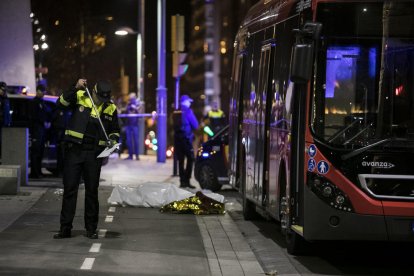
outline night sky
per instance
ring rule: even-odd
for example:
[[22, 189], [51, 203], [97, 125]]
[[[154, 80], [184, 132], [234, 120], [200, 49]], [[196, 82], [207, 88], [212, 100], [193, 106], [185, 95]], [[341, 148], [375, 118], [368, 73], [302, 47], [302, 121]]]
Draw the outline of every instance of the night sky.
[[[121, 60], [124, 60], [126, 74], [130, 76], [130, 91], [136, 90], [136, 37], [131, 35], [124, 37], [119, 37], [114, 35], [115, 30], [123, 26], [128, 26], [138, 31], [138, 0], [108, 0], [104, 1], [92, 0], [32, 0], [32, 9], [47, 37], [49, 49], [36, 57], [37, 64], [41, 61], [44, 66], [48, 67], [49, 73], [45, 76], [51, 94], [58, 95], [70, 85], [79, 77], [86, 77], [92, 82], [101, 79], [109, 79], [117, 87], [120, 74]], [[157, 75], [156, 12], [157, 0], [147, 0], [145, 14], [146, 18], [145, 49], [146, 58], [145, 63], [145, 77], [149, 72], [154, 76], [145, 79], [146, 95], [151, 95], [147, 91], [151, 92], [157, 87]], [[186, 15], [186, 29], [189, 30], [190, 10], [190, 0], [180, 0], [176, 1], [167, 0], [167, 41], [167, 54], [170, 47], [169, 35], [170, 31], [170, 16], [176, 14]], [[97, 32], [105, 37], [105, 47], [98, 48], [92, 43]], [[80, 38], [82, 22], [85, 30], [85, 54], [81, 59]], [[155, 99], [146, 99], [147, 107], [151, 108]], [[81, 76], [81, 68], [84, 68], [84, 76]], [[109, 16], [113, 17], [111, 21], [105, 20]], [[59, 20], [59, 25], [55, 25], [56, 20]], [[171, 68], [167, 68], [168, 75]], [[36, 40], [36, 30], [34, 34]]]

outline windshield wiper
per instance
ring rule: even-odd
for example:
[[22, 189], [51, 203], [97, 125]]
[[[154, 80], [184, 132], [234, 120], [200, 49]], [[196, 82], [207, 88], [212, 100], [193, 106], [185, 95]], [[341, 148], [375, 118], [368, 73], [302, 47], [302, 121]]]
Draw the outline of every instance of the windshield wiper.
[[386, 143], [390, 141], [395, 140], [395, 138], [386, 138], [388, 139], [381, 140], [372, 144], [366, 146], [350, 152], [341, 156], [341, 159], [345, 161], [346, 160], [353, 157], [358, 155], [376, 146]]

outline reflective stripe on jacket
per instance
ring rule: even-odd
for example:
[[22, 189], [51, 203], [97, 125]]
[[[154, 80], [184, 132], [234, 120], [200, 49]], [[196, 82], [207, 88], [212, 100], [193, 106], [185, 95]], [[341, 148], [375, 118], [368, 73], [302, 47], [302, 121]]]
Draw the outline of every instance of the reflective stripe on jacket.
[[[89, 117], [97, 118], [98, 115], [93, 108], [91, 100], [85, 91], [73, 88], [60, 95], [58, 102], [58, 106], [62, 108], [68, 108], [72, 110], [72, 115], [70, 119], [66, 130], [65, 131], [65, 140], [80, 144], [81, 144], [89, 121]], [[114, 103], [109, 102], [107, 103], [103, 103], [98, 106], [96, 106], [105, 129], [110, 139], [113, 140], [118, 141], [120, 136], [120, 131], [118, 123], [117, 109]], [[104, 133], [101, 129], [97, 136], [99, 145], [105, 146], [106, 138]]]

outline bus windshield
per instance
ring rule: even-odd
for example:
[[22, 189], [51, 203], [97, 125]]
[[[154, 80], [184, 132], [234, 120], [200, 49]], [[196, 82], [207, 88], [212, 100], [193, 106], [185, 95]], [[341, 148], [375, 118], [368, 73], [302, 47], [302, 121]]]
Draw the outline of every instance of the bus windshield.
[[312, 115], [311, 122], [314, 135], [323, 142], [335, 147], [354, 148], [364, 147], [385, 139], [393, 139], [414, 142], [414, 6], [412, 1], [397, 1], [371, 2], [367, 3], [346, 1], [346, 3], [319, 3], [317, 10], [317, 21], [322, 23], [322, 35], [318, 50], [312, 101]]

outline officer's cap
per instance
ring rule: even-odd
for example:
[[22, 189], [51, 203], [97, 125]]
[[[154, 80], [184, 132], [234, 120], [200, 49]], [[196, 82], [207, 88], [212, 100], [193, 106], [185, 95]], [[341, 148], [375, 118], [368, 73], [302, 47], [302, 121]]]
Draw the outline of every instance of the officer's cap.
[[98, 81], [95, 85], [94, 89], [95, 89], [96, 92], [99, 99], [103, 102], [109, 102], [111, 98], [111, 86], [109, 82], [107, 81]]
[[188, 95], [182, 95], [180, 99], [180, 102], [183, 102], [187, 100], [191, 102], [193, 102], [193, 98], [192, 100]]

